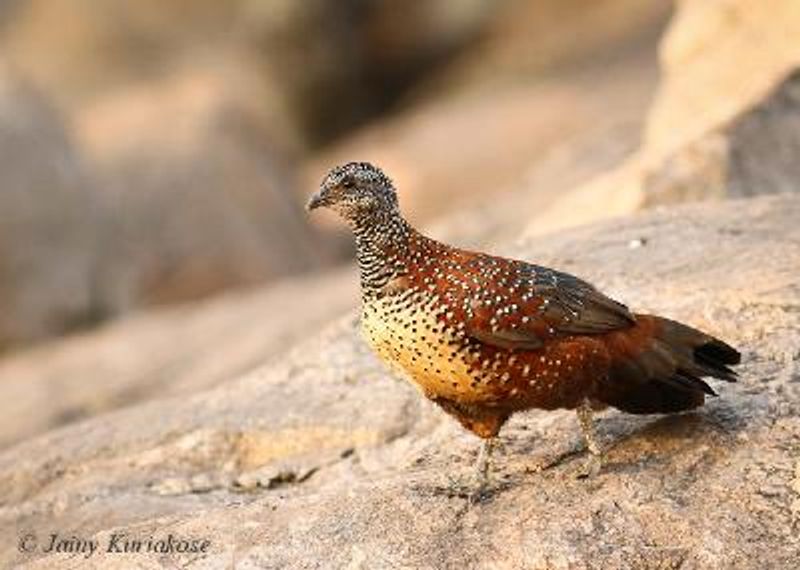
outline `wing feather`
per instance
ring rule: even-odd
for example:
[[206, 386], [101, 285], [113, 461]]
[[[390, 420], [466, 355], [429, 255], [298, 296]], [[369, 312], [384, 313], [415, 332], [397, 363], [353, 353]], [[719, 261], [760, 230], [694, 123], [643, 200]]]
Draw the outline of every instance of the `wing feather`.
[[505, 289], [498, 288], [492, 293], [501, 301], [488, 308], [478, 308], [467, 324], [467, 334], [482, 343], [509, 350], [534, 350], [542, 347], [546, 340], [555, 336], [576, 334], [585, 335], [602, 334], [630, 327], [636, 323], [635, 318], [626, 306], [604, 295], [591, 285], [574, 276], [558, 271], [513, 260], [514, 277]]

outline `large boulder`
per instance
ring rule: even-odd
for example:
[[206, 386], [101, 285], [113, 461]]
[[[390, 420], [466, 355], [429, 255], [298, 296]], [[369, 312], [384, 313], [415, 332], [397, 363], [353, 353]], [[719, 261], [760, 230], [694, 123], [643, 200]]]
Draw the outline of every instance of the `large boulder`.
[[[478, 442], [403, 382], [394, 380], [359, 340], [354, 317], [341, 320], [272, 364], [211, 391], [157, 401], [98, 417], [20, 444], [0, 454], [0, 523], [10, 532], [0, 554], [2, 565], [29, 568], [87, 567], [92, 568], [214, 568], [230, 566], [254, 568], [392, 568], [403, 567], [650, 568], [654, 567], [789, 568], [800, 554], [796, 525], [800, 504], [800, 375], [798, 289], [800, 197], [762, 197], [725, 203], [667, 209], [518, 244], [504, 252], [560, 267], [588, 278], [637, 310], [658, 312], [696, 325], [740, 347], [745, 355], [738, 383], [719, 386], [720, 396], [693, 413], [664, 417], [628, 416], [612, 410], [601, 415], [600, 432], [608, 450], [606, 467], [596, 478], [583, 482], [572, 477], [582, 457], [570, 453], [560, 464], [537, 472], [547, 457], [576, 450], [577, 422], [569, 411], [517, 415], [503, 433], [504, 447], [496, 457], [494, 492], [488, 500], [470, 507], [447, 480], [469, 477]], [[107, 550], [114, 533], [145, 541], [177, 537], [211, 541], [204, 554], [98, 553], [87, 558], [42, 552], [52, 531], [97, 540]]]
[[742, 0], [683, 0], [661, 46], [663, 78], [648, 119], [642, 158], [641, 190], [644, 206], [693, 200], [798, 190], [797, 180], [800, 174], [796, 157], [800, 151], [800, 47], [800, 5], [790, 0], [767, 3]]
[[800, 67], [781, 82], [754, 107], [744, 110], [729, 122], [691, 142], [665, 158], [656, 166], [649, 168], [643, 180], [645, 206], [694, 200], [800, 191], [800, 163], [797, 159], [800, 154]]
[[98, 317], [95, 280], [98, 246], [93, 228], [97, 218], [93, 191], [81, 160], [61, 117], [42, 94], [3, 66], [0, 70], [0, 308], [0, 348], [71, 330]]
[[642, 2], [634, 0], [540, 0], [531, 1], [495, 3], [496, 9], [481, 34], [481, 41], [471, 45], [455, 58], [455, 62], [447, 66], [438, 81], [465, 85], [494, 91], [499, 83], [524, 77], [534, 77], [542, 73], [550, 74], [574, 66], [579, 67], [600, 59], [608, 64], [633, 49], [649, 49], [657, 32], [665, 25], [672, 10], [670, 3]]
[[651, 205], [763, 193], [796, 191], [797, 116], [797, 71], [800, 66], [800, 5], [795, 1], [753, 2], [746, 0], [681, 0], [660, 47], [661, 80], [647, 119], [642, 147], [632, 158], [601, 176], [567, 191], [559, 200], [543, 209], [529, 228], [529, 233], [539, 233], [626, 213]]
[[293, 191], [293, 158], [298, 146], [275, 102], [276, 95], [241, 67], [208, 64], [182, 69], [163, 81], [149, 81], [109, 93], [66, 118], [39, 91], [3, 67], [0, 74], [0, 185], [0, 348], [65, 333], [141, 306], [197, 299], [228, 288], [248, 286], [321, 267], [338, 257], [340, 249], [307, 225], [302, 205]]
[[744, 111], [763, 101], [786, 76], [800, 65], [800, 5], [793, 0], [777, 0], [770, 2], [755, 2], [748, 0], [679, 0], [674, 17], [661, 44], [662, 80], [649, 117], [645, 138], [648, 151], [658, 156], [669, 154], [714, 128], [733, 120]]

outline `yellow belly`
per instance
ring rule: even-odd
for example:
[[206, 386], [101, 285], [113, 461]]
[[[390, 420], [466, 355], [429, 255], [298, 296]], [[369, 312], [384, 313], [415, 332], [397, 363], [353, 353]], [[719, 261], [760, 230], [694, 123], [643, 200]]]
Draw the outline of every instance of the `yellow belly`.
[[466, 354], [457, 349], [458, 344], [453, 344], [457, 337], [454, 331], [443, 329], [441, 323], [437, 322], [435, 311], [421, 310], [415, 305], [411, 307], [400, 307], [397, 299], [387, 298], [364, 304], [361, 322], [363, 333], [369, 345], [385, 362], [419, 386], [427, 397], [442, 397], [461, 402], [477, 402], [488, 396], [483, 387], [472, 384], [472, 376]]

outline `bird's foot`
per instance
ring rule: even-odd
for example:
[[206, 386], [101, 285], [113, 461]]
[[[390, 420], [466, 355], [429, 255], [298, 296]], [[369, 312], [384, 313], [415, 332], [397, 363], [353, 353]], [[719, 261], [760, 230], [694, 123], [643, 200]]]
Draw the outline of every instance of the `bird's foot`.
[[602, 449], [596, 437], [593, 424], [592, 415], [592, 409], [590, 401], [585, 399], [576, 410], [582, 433], [584, 437], [589, 455], [576, 475], [580, 479], [588, 479], [598, 474], [602, 467]]
[[490, 496], [492, 490], [488, 480], [478, 480], [473, 476], [464, 476], [462, 477], [447, 475], [445, 481], [436, 489], [436, 493], [451, 498], [459, 498], [466, 499], [473, 504], [477, 504], [483, 501]]
[[493, 439], [488, 439], [483, 442], [475, 465], [475, 469], [470, 476], [454, 476], [450, 474], [445, 474], [446, 482], [436, 489], [438, 493], [451, 497], [458, 497], [468, 499], [471, 504], [480, 503], [491, 495], [494, 490], [490, 484], [490, 457], [495, 443]]
[[447, 478], [440, 488], [441, 492], [448, 497], [470, 498], [475, 491], [474, 481], [472, 477], [459, 477], [448, 474], [444, 477]]
[[478, 477], [477, 480], [473, 480], [473, 484], [469, 498], [470, 503], [475, 504], [479, 504], [490, 495], [491, 491], [488, 477]]
[[576, 479], [591, 479], [600, 473], [603, 465], [603, 460], [601, 455], [593, 453], [590, 453], [588, 457], [584, 461], [575, 474]]

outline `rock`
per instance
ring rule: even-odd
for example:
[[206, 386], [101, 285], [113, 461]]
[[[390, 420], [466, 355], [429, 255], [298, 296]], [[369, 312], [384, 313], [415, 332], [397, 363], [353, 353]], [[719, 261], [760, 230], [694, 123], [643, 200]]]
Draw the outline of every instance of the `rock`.
[[18, 552], [16, 541], [31, 532], [42, 542], [54, 531], [98, 540], [106, 548], [115, 532], [139, 540], [176, 538], [210, 541], [209, 551], [202, 554], [97, 554], [79, 562], [82, 567], [204, 568], [417, 567], [643, 568], [650, 567], [790, 568], [800, 553], [796, 514], [800, 436], [800, 381], [798, 267], [800, 263], [800, 197], [771, 197], [671, 208], [520, 243], [503, 252], [553, 265], [584, 276], [637, 310], [658, 312], [696, 325], [740, 347], [745, 355], [739, 384], [719, 386], [720, 395], [695, 413], [664, 417], [629, 416], [613, 411], [602, 414], [600, 431], [608, 449], [608, 466], [595, 479], [580, 482], [571, 476], [581, 457], [569, 454], [560, 464], [535, 472], [547, 457], [574, 451], [579, 432], [571, 412], [529, 413], [515, 417], [503, 433], [504, 447], [496, 457], [494, 491], [486, 501], [471, 507], [452, 491], [447, 477], [469, 477], [478, 442], [401, 381], [393, 380], [357, 337], [354, 317], [341, 320], [270, 365], [209, 391], [151, 402], [104, 415], [30, 440], [0, 454], [0, 523], [14, 535], [2, 545], [1, 565], [54, 568], [77, 565], [79, 559], [57, 554]]
[[81, 159], [61, 116], [42, 93], [2, 65], [0, 72], [0, 237], [0, 348], [66, 332], [98, 317], [95, 284], [95, 264], [98, 251], [93, 226], [97, 216], [93, 193]]
[[645, 139], [648, 152], [658, 157], [670, 154], [709, 131], [732, 120], [745, 110], [759, 104], [800, 62], [800, 44], [796, 41], [800, 30], [800, 6], [792, 0], [780, 0], [768, 3], [745, 0], [681, 0], [661, 45], [661, 54], [663, 78], [650, 113]]
[[493, 91], [504, 81], [552, 73], [561, 69], [600, 62], [611, 63], [634, 48], [649, 49], [654, 37], [664, 26], [672, 10], [670, 4], [639, 2], [632, 0], [600, 0], [593, 2], [582, 0], [542, 0], [535, 2], [511, 2], [498, 5], [482, 34], [481, 41], [469, 46], [443, 73], [445, 82], [468, 85]]
[[0, 385], [7, 398], [0, 402], [0, 449], [50, 429], [116, 409], [170, 396], [187, 395], [211, 388], [258, 366], [283, 353], [287, 347], [314, 332], [316, 328], [350, 309], [357, 302], [356, 279], [349, 267], [345, 272], [280, 281], [251, 291], [234, 291], [206, 300], [131, 314], [91, 330], [11, 353], [0, 360]]
[[797, 133], [800, 117], [798, 78], [800, 71], [800, 45], [796, 40], [800, 31], [800, 9], [795, 1], [785, 0], [769, 4], [740, 0], [682, 1], [661, 45], [663, 78], [649, 115], [635, 183], [641, 196], [642, 206], [763, 193], [797, 191], [798, 168], [795, 159], [800, 143]]
[[543, 209], [527, 231], [532, 235], [625, 214], [644, 207], [666, 203], [793, 190], [796, 138], [796, 70], [800, 64], [800, 44], [795, 40], [800, 32], [800, 8], [790, 0], [762, 3], [745, 0], [685, 0], [679, 3], [660, 48], [662, 78], [647, 119], [642, 147], [624, 163], [564, 193], [558, 200]]
[[292, 164], [297, 147], [273, 105], [263, 103], [275, 98], [242, 68], [200, 65], [177, 71], [164, 82], [152, 81], [98, 98], [67, 120], [35, 89], [3, 68], [0, 74], [0, 140], [3, 190], [0, 194], [0, 304], [0, 348], [62, 334], [145, 305], [194, 300], [228, 288], [248, 286], [325, 266], [342, 255], [339, 246], [310, 227], [293, 190]]
[[706, 134], [663, 160], [661, 164], [647, 172], [644, 180], [645, 206], [733, 196], [745, 196], [767, 193], [794, 192], [800, 191], [800, 163], [796, 160], [800, 153], [800, 67], [753, 108], [745, 110], [727, 124]]

